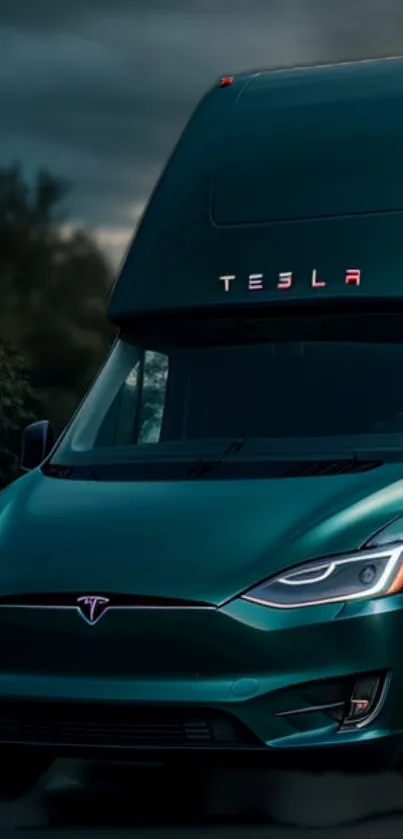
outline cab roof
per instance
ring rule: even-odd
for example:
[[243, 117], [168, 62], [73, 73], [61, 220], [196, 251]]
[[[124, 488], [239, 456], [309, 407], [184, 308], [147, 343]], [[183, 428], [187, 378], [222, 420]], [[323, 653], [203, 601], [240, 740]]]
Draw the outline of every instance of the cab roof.
[[375, 65], [383, 65], [387, 62], [398, 62], [403, 60], [403, 55], [386, 55], [353, 59], [347, 59], [330, 62], [310, 62], [294, 65], [282, 65], [265, 68], [256, 68], [247, 70], [237, 73], [229, 73], [220, 77], [218, 84], [224, 79], [229, 79], [233, 80], [242, 79], [248, 79], [262, 75], [268, 75], [272, 76], [279, 73], [291, 74], [295, 73], [299, 74], [302, 71], [316, 71], [320, 73], [321, 70], [335, 69], [336, 70], [343, 67], [354, 69], [358, 66]]
[[[403, 57], [376, 59], [256, 71], [222, 78], [202, 100], [184, 132], [154, 192], [129, 251], [110, 302], [110, 318], [116, 322], [137, 314], [198, 308], [206, 306], [243, 305], [251, 302], [274, 303], [279, 299], [278, 276], [288, 273], [294, 275], [287, 299], [306, 299], [312, 292], [309, 278], [322, 276], [324, 282], [314, 289], [324, 297], [346, 295], [377, 297], [403, 295], [403, 107]], [[342, 283], [347, 271], [359, 271], [360, 283]], [[232, 277], [227, 291], [221, 277]], [[251, 290], [250, 277], [256, 278]]]

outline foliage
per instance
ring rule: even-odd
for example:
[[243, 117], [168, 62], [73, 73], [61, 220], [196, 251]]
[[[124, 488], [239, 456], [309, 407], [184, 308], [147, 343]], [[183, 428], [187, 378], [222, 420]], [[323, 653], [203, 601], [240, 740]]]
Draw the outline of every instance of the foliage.
[[5, 341], [0, 339], [0, 488], [2, 488], [19, 474], [19, 453], [22, 430], [27, 424], [35, 419], [38, 407], [37, 402], [30, 380], [26, 359], [14, 348]]
[[144, 362], [144, 379], [141, 397], [141, 442], [157, 442], [159, 438], [164, 407], [168, 372], [168, 360], [167, 356], [156, 352], [148, 351]]
[[[51, 419], [58, 433], [65, 425], [107, 352], [114, 333], [104, 318], [112, 281], [111, 268], [94, 239], [85, 231], [66, 233], [66, 219], [69, 215], [64, 210], [64, 201], [69, 192], [69, 184], [45, 171], [40, 171], [31, 186], [25, 179], [19, 163], [0, 168], [0, 292], [2, 304], [0, 314], [0, 339], [16, 349], [16, 356], [1, 359], [4, 367], [0, 369], [1, 409], [5, 408], [3, 400], [11, 399], [11, 390], [14, 386], [19, 411], [23, 412], [24, 394], [28, 385], [21, 358], [25, 358], [29, 366], [31, 381], [42, 416]], [[6, 461], [14, 463], [19, 446], [11, 445], [6, 426], [0, 428], [0, 445], [9, 452]]]

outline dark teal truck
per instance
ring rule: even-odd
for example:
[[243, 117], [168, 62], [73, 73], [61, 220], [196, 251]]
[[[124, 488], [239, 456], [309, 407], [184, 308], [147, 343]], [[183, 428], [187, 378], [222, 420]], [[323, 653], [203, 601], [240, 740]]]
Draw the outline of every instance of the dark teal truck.
[[167, 762], [214, 760], [262, 760], [269, 766], [388, 766], [400, 761], [403, 729], [403, 668], [400, 647], [403, 623], [403, 59], [394, 59], [246, 74], [220, 80], [197, 108], [156, 186], [110, 299], [109, 316], [120, 332], [104, 366], [61, 438], [54, 444], [46, 421], [27, 428], [23, 437], [22, 466], [26, 474], [0, 494], [0, 740], [3, 790], [22, 788], [60, 755], [92, 755]]

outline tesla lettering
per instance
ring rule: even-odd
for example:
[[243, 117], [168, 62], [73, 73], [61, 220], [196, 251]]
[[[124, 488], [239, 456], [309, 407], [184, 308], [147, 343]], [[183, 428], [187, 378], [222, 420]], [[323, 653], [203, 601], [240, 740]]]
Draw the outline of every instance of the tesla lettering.
[[324, 287], [326, 286], [326, 282], [320, 281], [317, 279], [317, 271], [315, 268], [312, 273], [311, 285], [313, 289], [314, 288]]
[[361, 273], [359, 269], [347, 269], [345, 277], [345, 283], [348, 285], [356, 285], [356, 286], [360, 285]]
[[[252, 292], [268, 289], [273, 285], [271, 278], [266, 279], [264, 273], [252, 273], [247, 276], [247, 290]], [[295, 283], [295, 274], [290, 271], [285, 272], [281, 272], [277, 275], [277, 279], [275, 287], [279, 290], [284, 291], [292, 289]], [[358, 287], [361, 283], [361, 270], [356, 268], [350, 268], [345, 270], [343, 278], [340, 278], [344, 285]], [[309, 279], [309, 286], [313, 289], [321, 289], [327, 287], [327, 282], [324, 278], [319, 276], [318, 269], [313, 269]], [[230, 292], [233, 286], [234, 281], [243, 280], [243, 276], [239, 277], [234, 274], [226, 274], [218, 277], [223, 286], [224, 292]]]
[[278, 277], [277, 288], [282, 290], [291, 288], [293, 283], [293, 272], [281, 272]]
[[230, 283], [234, 280], [236, 279], [236, 275], [224, 275], [219, 278], [221, 282], [223, 282], [225, 291], [228, 292], [230, 291]]
[[263, 288], [263, 274], [251, 274], [250, 276], [249, 274], [248, 289], [251, 290], [262, 290]]

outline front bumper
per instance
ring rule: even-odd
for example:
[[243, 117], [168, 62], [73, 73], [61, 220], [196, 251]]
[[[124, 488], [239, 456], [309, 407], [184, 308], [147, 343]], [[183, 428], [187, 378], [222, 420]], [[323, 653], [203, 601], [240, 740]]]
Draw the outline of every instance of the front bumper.
[[[400, 751], [403, 734], [403, 672], [400, 649], [403, 626], [403, 596], [396, 596], [368, 602], [330, 605], [284, 611], [270, 609], [238, 599], [219, 609], [132, 610], [109, 613], [94, 626], [87, 626], [74, 612], [52, 609], [7, 607], [0, 609], [0, 631], [7, 642], [0, 651], [0, 748], [50, 749], [56, 754], [107, 755], [151, 760], [195, 758], [262, 760], [274, 766], [344, 766], [351, 769], [355, 755], [360, 767], [368, 752], [383, 759]], [[278, 716], [289, 709], [322, 705], [314, 696], [345, 697], [359, 675], [375, 673], [388, 678], [387, 689], [373, 718], [364, 726], [340, 731], [340, 720], [327, 710]]]

